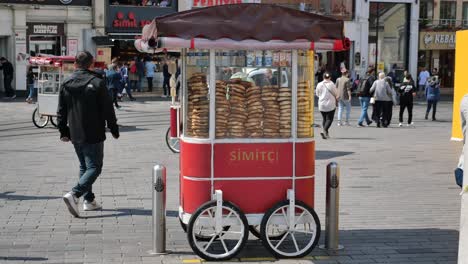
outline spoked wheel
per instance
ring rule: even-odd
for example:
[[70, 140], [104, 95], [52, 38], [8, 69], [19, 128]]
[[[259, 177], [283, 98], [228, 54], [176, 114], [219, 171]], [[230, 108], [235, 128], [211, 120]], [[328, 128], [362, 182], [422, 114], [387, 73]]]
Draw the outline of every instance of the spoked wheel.
[[179, 153], [180, 151], [180, 147], [179, 138], [177, 137], [174, 138], [170, 136], [170, 127], [169, 127], [166, 133], [166, 143], [169, 149], [174, 153]]
[[49, 119], [52, 125], [56, 128], [58, 127], [57, 124], [58, 124], [57, 119], [57, 117], [55, 116], [50, 116]]
[[[198, 240], [203, 241], [208, 241], [212, 238], [209, 236], [205, 236], [202, 234], [196, 234]], [[187, 233], [187, 224], [184, 224], [182, 220], [182, 219], [179, 218], [179, 222], [184, 232]], [[230, 227], [231, 226], [224, 226], [223, 229], [223, 231], [228, 231]]]
[[33, 124], [38, 128], [43, 128], [47, 125], [49, 121], [49, 117], [45, 115], [41, 115], [39, 112], [38, 108], [36, 108], [33, 113], [32, 118]]
[[206, 260], [226, 260], [232, 258], [242, 250], [248, 238], [248, 223], [245, 216], [238, 207], [229, 202], [224, 201], [222, 205], [222, 213], [220, 223], [221, 230], [216, 232], [216, 201], [210, 201], [201, 206], [191, 217], [188, 226], [187, 234], [189, 243], [193, 251], [199, 256]]
[[[290, 224], [289, 209], [289, 201], [282, 201], [269, 210], [263, 217], [261, 225], [261, 235], [264, 246], [273, 254], [279, 258], [297, 258], [305, 256], [310, 253], [317, 244], [320, 236], [320, 224], [319, 219], [314, 210], [301, 201], [296, 200], [293, 220]], [[271, 239], [269, 236], [270, 233], [284, 232], [283, 236], [280, 240]]]
[[[274, 229], [276, 228], [272, 227], [270, 232], [269, 237], [271, 240], [277, 240], [282, 238], [286, 233], [284, 230]], [[261, 239], [260, 227], [262, 227], [259, 225], [250, 225], [249, 227], [249, 231], [256, 237], [260, 239]]]

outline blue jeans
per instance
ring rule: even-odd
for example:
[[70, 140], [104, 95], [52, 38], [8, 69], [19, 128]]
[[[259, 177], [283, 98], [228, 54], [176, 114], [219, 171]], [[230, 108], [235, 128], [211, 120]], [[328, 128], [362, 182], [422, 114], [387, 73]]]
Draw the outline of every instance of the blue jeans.
[[85, 143], [81, 144], [75, 143], [73, 144], [80, 163], [79, 180], [76, 186], [72, 190], [78, 198], [84, 195], [84, 199], [89, 202], [94, 201], [95, 197], [94, 193], [92, 191], [92, 185], [100, 174], [102, 170], [103, 163], [104, 149], [104, 142], [93, 144], [89, 144]]
[[370, 97], [359, 97], [359, 99], [361, 106], [361, 113], [360, 117], [358, 121], [358, 124], [362, 124], [364, 120], [364, 118], [368, 125], [371, 121], [367, 113], [370, 101]]
[[341, 120], [343, 109], [344, 108], [346, 107], [346, 122], [349, 122], [350, 116], [351, 106], [351, 102], [348, 100], [344, 100], [340, 99], [339, 101], [338, 108], [338, 114], [337, 118], [338, 122], [341, 122]]
[[138, 83], [137, 88], [138, 92], [142, 92], [142, 84], [144, 76], [145, 75], [139, 75], [138, 78]]
[[28, 98], [34, 98], [36, 96], [37, 92], [37, 88], [34, 87], [34, 84], [28, 84], [29, 92]]

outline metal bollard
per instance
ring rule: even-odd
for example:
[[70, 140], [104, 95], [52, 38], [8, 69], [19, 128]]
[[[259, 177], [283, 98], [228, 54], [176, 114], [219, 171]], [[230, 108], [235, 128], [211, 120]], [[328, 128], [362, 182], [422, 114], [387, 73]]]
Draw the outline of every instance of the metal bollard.
[[325, 241], [325, 245], [321, 247], [330, 250], [338, 250], [345, 248], [341, 245], [339, 245], [339, 192], [340, 172], [338, 164], [335, 162], [330, 162], [327, 166], [326, 194], [326, 220]]
[[153, 169], [153, 196], [152, 213], [153, 243], [153, 250], [149, 253], [158, 255], [167, 254], [166, 249], [166, 225], [165, 221], [166, 201], [166, 168], [161, 165], [155, 165]]

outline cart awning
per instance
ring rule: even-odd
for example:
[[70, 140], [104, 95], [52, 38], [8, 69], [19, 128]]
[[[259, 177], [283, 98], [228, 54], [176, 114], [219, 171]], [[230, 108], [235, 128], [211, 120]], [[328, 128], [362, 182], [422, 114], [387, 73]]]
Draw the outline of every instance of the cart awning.
[[289, 42], [297, 40], [307, 40], [311, 42], [317, 42], [324, 39], [339, 40], [344, 40], [343, 29], [344, 25], [343, 21], [328, 17], [270, 4], [236, 4], [234, 5], [225, 5], [196, 9], [177, 13], [157, 18], [143, 29], [142, 39], [146, 41], [160, 37], [172, 37], [184, 39], [204, 38], [209, 40], [230, 39], [235, 41], [254, 40], [263, 42], [279, 40]]

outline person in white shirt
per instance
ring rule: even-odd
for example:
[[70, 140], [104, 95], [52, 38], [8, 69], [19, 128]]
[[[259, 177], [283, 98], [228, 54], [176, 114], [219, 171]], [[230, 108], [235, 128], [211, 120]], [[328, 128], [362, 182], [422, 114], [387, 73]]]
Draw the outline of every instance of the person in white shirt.
[[420, 98], [423, 93], [424, 95], [425, 89], [425, 87], [430, 76], [430, 74], [424, 66], [419, 74], [418, 79], [418, 86], [417, 97]]
[[331, 75], [326, 71], [323, 76], [324, 80], [317, 85], [316, 91], [316, 95], [319, 99], [318, 100], [318, 108], [322, 115], [323, 120], [322, 121], [322, 132], [320, 133], [323, 139], [329, 138], [329, 129], [331, 126], [333, 121], [336, 108], [337, 104], [338, 92], [334, 84], [331, 80]]

